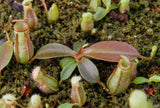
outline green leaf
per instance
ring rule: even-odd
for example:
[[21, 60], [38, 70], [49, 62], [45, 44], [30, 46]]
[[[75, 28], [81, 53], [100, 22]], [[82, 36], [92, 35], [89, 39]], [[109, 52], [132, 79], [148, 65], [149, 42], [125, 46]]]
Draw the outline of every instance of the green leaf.
[[86, 43], [86, 40], [82, 40], [80, 41], [74, 42], [73, 45], [73, 50], [77, 52], [79, 51], [82, 46]]
[[74, 104], [70, 103], [64, 103], [59, 106], [57, 107], [60, 108], [72, 108]]
[[[106, 15], [110, 12], [111, 8], [111, 0], [103, 0], [101, 1], [105, 4], [106, 8], [106, 14], [104, 15]], [[113, 7], [112, 6], [112, 8], [113, 8]]]
[[102, 1], [105, 5], [107, 7], [111, 5], [111, 0], [102, 0]]
[[101, 60], [112, 62], [119, 62], [119, 61], [121, 58], [120, 54], [121, 55], [126, 56], [131, 60], [135, 59], [136, 58], [141, 56], [137, 50], [132, 46], [127, 43], [123, 42], [115, 41], [101, 41], [103, 42], [99, 42], [94, 44], [89, 47], [84, 49], [82, 53], [83, 56], [86, 56]]
[[7, 41], [0, 46], [0, 71], [5, 67], [7, 66], [11, 59], [13, 54], [13, 43], [10, 39], [10, 41]]
[[46, 59], [60, 57], [70, 56], [75, 57], [76, 54], [77, 53], [68, 47], [64, 45], [56, 43], [50, 43], [52, 44], [48, 44], [46, 45], [41, 47], [38, 51], [34, 58], [39, 59]]
[[97, 11], [94, 15], [94, 20], [97, 21], [98, 21], [104, 18], [107, 14], [108, 13], [106, 9], [102, 7], [98, 7]]
[[93, 63], [93, 62], [88, 59], [84, 57], [78, 62], [78, 68], [81, 75], [84, 79], [91, 83], [99, 83], [100, 82], [99, 73], [97, 68]]
[[74, 58], [70, 57], [66, 57], [67, 58], [63, 58], [61, 61], [60, 59], [60, 65], [62, 68], [63, 69], [66, 65], [74, 60]]
[[151, 77], [150, 77], [148, 81], [149, 82], [153, 82], [151, 81], [156, 82], [160, 82], [160, 76], [155, 75]]
[[148, 79], [143, 77], [137, 77], [130, 83], [138, 84], [142, 84], [148, 82]]
[[60, 83], [64, 80], [68, 79], [71, 75], [75, 69], [77, 65], [76, 61], [74, 60], [76, 59], [72, 59], [69, 63], [68, 61], [68, 64], [65, 65], [60, 74]]
[[119, 7], [115, 4], [111, 4], [111, 8], [110, 6], [111, 10], [116, 9]]

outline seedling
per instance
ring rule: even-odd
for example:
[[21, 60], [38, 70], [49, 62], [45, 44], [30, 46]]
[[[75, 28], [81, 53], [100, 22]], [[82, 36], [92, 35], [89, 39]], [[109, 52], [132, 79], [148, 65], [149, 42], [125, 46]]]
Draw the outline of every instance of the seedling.
[[57, 21], [58, 17], [59, 17], [59, 13], [57, 5], [56, 5], [54, 2], [49, 10], [48, 15], [48, 19], [49, 23], [53, 23], [53, 22]]
[[82, 16], [81, 20], [80, 18], [81, 27], [82, 31], [87, 32], [91, 31], [93, 29], [94, 25], [93, 17], [91, 13], [89, 12], [85, 13], [83, 13]]
[[48, 44], [40, 48], [37, 53], [32, 59], [31, 62], [36, 59], [46, 59], [60, 57], [68, 57], [66, 58], [65, 58], [60, 61], [60, 65], [62, 66], [62, 70], [60, 76], [60, 83], [64, 80], [68, 79], [71, 75], [77, 66], [78, 66], [78, 69], [82, 77], [86, 80], [91, 83], [98, 83], [104, 87], [105, 88], [106, 88], [104, 84], [100, 81], [99, 74], [98, 70], [94, 63], [87, 57], [89, 57], [101, 60], [112, 62], [119, 62], [119, 61], [121, 58], [120, 54], [121, 55], [127, 56], [130, 60], [132, 60], [138, 57], [140, 58], [149, 59], [151, 59], [143, 56], [140, 55], [140, 54], [134, 47], [124, 42], [112, 41], [103, 41], [94, 44], [87, 48], [84, 47], [88, 46], [88, 44], [84, 44], [81, 48], [79, 44], [81, 43], [77, 43], [73, 44], [73, 50], [66, 46], [61, 44], [55, 43]]
[[118, 7], [114, 4], [111, 4], [111, 0], [102, 0], [102, 1], [106, 7], [106, 9], [102, 7], [98, 7], [97, 11], [94, 16], [94, 20], [97, 21], [98, 21], [104, 18], [112, 9], [116, 9]]
[[59, 17], [59, 13], [57, 5], [54, 3], [52, 5], [49, 10], [49, 12], [46, 5], [45, 0], [41, 0], [42, 3], [45, 9], [45, 10], [48, 20], [49, 23], [53, 23], [53, 22], [57, 21], [58, 17]]
[[[102, 0], [102, 1], [104, 4], [106, 8], [100, 7], [96, 8], [97, 10], [95, 14], [94, 15], [94, 20], [97, 21], [101, 20], [102, 19], [109, 13], [114, 19], [124, 22], [128, 20], [128, 16], [127, 13], [129, 10], [129, 1], [131, 0], [119, 0], [121, 1], [117, 4], [111, 4], [111, 0]], [[120, 11], [121, 15], [119, 15], [113, 11], [110, 11], [117, 8], [119, 8], [119, 13]]]
[[147, 78], [141, 77], [137, 77], [130, 83], [139, 84], [147, 83], [154, 82], [160, 82], [160, 76], [156, 75], [155, 75], [151, 77], [147, 79]]
[[[0, 71], [9, 63], [12, 57], [13, 53], [14, 50], [14, 54], [16, 58], [16, 59], [19, 63], [26, 64], [33, 55], [34, 51], [33, 44], [30, 38], [29, 26], [27, 22], [27, 20], [14, 20], [12, 21], [17, 23], [14, 26], [14, 40], [11, 40], [8, 33], [6, 33], [7, 35], [8, 41], [7, 41], [0, 46]], [[14, 42], [14, 46], [13, 44]]]
[[32, 3], [30, 3], [34, 0], [23, 0], [22, 5], [23, 3], [24, 15], [24, 19], [27, 19], [27, 23], [29, 24], [30, 31], [33, 31], [36, 25], [37, 27], [38, 23], [38, 20], [34, 10], [32, 8]]

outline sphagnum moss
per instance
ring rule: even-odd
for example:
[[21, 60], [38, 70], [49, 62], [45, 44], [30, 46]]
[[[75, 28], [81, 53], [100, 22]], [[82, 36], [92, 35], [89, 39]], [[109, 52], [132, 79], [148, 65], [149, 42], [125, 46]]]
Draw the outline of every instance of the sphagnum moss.
[[[159, 35], [160, 31], [160, 24], [159, 22], [160, 14], [156, 12], [153, 12], [146, 2], [134, 0], [130, 2], [130, 6], [129, 19], [126, 23], [122, 23], [114, 20], [108, 15], [103, 19], [95, 23], [95, 28], [97, 28], [97, 32], [92, 36], [88, 33], [84, 33], [80, 28], [79, 24], [79, 20], [81, 17], [83, 12], [87, 12], [89, 9], [89, 4], [90, 0], [85, 0], [76, 1], [78, 0], [71, 1], [58, 0], [54, 1], [60, 10], [60, 14], [59, 18], [55, 24], [49, 26], [47, 22], [47, 17], [44, 9], [40, 2], [36, 1], [33, 2], [33, 6], [36, 11], [36, 14], [38, 18], [39, 24], [31, 34], [31, 39], [35, 47], [35, 52], [42, 46], [49, 43], [56, 42], [63, 44], [72, 46], [73, 42], [80, 40], [86, 40], [90, 43], [95, 43], [100, 41], [109, 40], [117, 40], [127, 42], [132, 45], [143, 55], [148, 56], [150, 55], [151, 47], [156, 44], [158, 48], [160, 44], [160, 39]], [[28, 64], [22, 65], [16, 62], [15, 56], [11, 61], [7, 67], [2, 71], [1, 75], [0, 80], [2, 84], [1, 87], [4, 93], [11, 93], [16, 94], [17, 97], [21, 95], [20, 88], [26, 80], [30, 80], [31, 86], [33, 93], [40, 93], [43, 105], [47, 103], [51, 106], [57, 107], [59, 103], [70, 102], [70, 93], [71, 89], [70, 80], [66, 80], [60, 87], [58, 92], [54, 94], [50, 95], [46, 95], [41, 92], [37, 89], [36, 85], [29, 75], [34, 66], [40, 65], [45, 70], [52, 69], [46, 73], [54, 76], [59, 80], [59, 75], [61, 70], [59, 65], [51, 64], [54, 60], [35, 60], [32, 64]], [[127, 101], [129, 94], [134, 87], [132, 84], [127, 90], [126, 93], [115, 96], [111, 96], [104, 91], [98, 84], [92, 85], [84, 81], [84, 87], [86, 90], [86, 94], [88, 95], [86, 103], [83, 107], [85, 108], [90, 107], [99, 107], [103, 108], [104, 107], [108, 108], [115, 107], [122, 107], [128, 108], [128, 104]], [[0, 18], [0, 39], [6, 40], [5, 34], [3, 32], [4, 28], [12, 35], [13, 30], [12, 26], [14, 26], [8, 22], [10, 14], [15, 19], [19, 19], [23, 18], [23, 15], [12, 10], [11, 6], [10, 6], [3, 0], [1, 0], [0, 3]], [[138, 76], [146, 76], [147, 72], [156, 66], [160, 68], [160, 50], [158, 49], [155, 57], [151, 60], [149, 66], [145, 61], [141, 61], [138, 65]], [[101, 71], [100, 76], [103, 82], [107, 79], [106, 74], [110, 74], [112, 71], [111, 67], [114, 67], [115, 63], [109, 63], [93, 60]], [[159, 82], [151, 85], [154, 87], [156, 87], [157, 91], [154, 96], [149, 96], [149, 100], [154, 100], [153, 106], [160, 107], [158, 103], [160, 99], [159, 96], [160, 86]], [[17, 102], [25, 106], [26, 106], [30, 99], [29, 97], [25, 97], [27, 98], [17, 100]], [[151, 28], [153, 31], [153, 35], [146, 34], [147, 30]], [[129, 32], [123, 29], [127, 27], [131, 28]], [[142, 89], [144, 85], [137, 85], [138, 88]], [[46, 1], [50, 4], [53, 4], [53, 0]], [[158, 1], [153, 2], [157, 6], [159, 6]], [[5, 87], [10, 89], [3, 90]], [[22, 2], [22, 0], [17, 0], [18, 2]], [[78, 74], [78, 70], [74, 73]], [[48, 4], [48, 9], [50, 6]]]

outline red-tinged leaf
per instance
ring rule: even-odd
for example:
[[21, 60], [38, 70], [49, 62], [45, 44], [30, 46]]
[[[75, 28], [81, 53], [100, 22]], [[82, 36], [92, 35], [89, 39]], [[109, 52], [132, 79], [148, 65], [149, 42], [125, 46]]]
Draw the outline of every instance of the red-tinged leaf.
[[81, 75], [84, 79], [91, 83], [99, 83], [100, 82], [98, 69], [97, 68], [93, 63], [93, 62], [88, 59], [84, 57], [78, 62], [78, 68]]
[[11, 59], [13, 54], [13, 42], [12, 41], [8, 41], [4, 43], [0, 46], [0, 71], [6, 66], [7, 66]]
[[103, 42], [99, 42], [94, 44], [87, 48], [83, 50], [82, 55], [84, 56], [88, 56], [96, 59], [112, 62], [118, 62], [121, 58], [120, 54], [121, 55], [127, 56], [130, 60], [131, 60], [135, 59], [133, 58], [141, 57], [141, 56], [137, 50], [132, 46], [124, 42], [112, 41], [101, 41]]
[[34, 58], [39, 59], [47, 59], [51, 58], [60, 57], [70, 56], [75, 57], [76, 54], [77, 53], [68, 47], [61, 44], [55, 43], [50, 43], [52, 44], [48, 44], [40, 48]]

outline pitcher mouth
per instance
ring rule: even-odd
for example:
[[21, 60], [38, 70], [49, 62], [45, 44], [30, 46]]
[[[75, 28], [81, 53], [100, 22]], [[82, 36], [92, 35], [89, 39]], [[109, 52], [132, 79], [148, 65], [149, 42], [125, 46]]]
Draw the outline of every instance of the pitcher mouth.
[[23, 32], [29, 29], [29, 26], [27, 22], [29, 20], [25, 19], [23, 20], [14, 20], [11, 22], [16, 22], [16, 24], [14, 26], [14, 30], [17, 32]]

